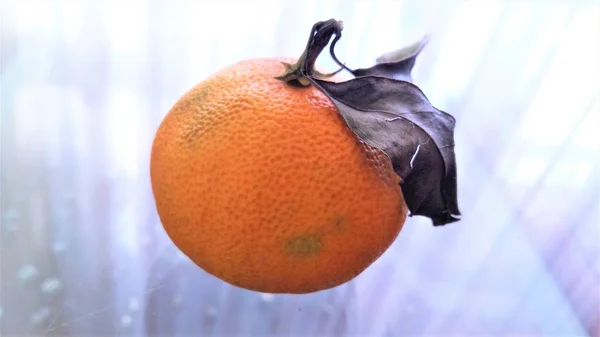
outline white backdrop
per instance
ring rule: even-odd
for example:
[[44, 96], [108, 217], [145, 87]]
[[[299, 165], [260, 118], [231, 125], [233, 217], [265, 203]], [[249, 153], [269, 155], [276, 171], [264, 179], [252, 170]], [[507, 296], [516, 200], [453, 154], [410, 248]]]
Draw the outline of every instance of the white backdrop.
[[[600, 335], [600, 239], [599, 235], [600, 151], [600, 7], [596, 1], [541, 0], [519, 1], [482, 0], [464, 1], [161, 1], [1, 0], [1, 270], [0, 319], [2, 336], [435, 336], [547, 335], [564, 336]], [[378, 55], [412, 42], [427, 32], [432, 38], [415, 66], [414, 79], [436, 107], [452, 114], [457, 118], [456, 140], [459, 180], [459, 202], [464, 220], [441, 228], [433, 228], [426, 219], [411, 218], [392, 247], [373, 265], [353, 281], [333, 289], [308, 295], [266, 295], [234, 288], [203, 272], [177, 252], [165, 235], [155, 213], [148, 177], [149, 148], [158, 123], [183, 92], [221, 67], [245, 58], [300, 55], [313, 22], [334, 17], [344, 21], [344, 37], [335, 49], [339, 58], [353, 68], [370, 66]], [[333, 63], [323, 56], [319, 63], [333, 71]]]

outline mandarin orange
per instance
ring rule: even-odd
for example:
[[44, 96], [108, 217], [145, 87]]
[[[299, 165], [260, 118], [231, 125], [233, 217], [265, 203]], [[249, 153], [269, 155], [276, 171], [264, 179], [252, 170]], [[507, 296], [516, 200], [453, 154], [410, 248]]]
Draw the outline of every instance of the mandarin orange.
[[278, 58], [244, 60], [225, 68], [198, 84], [180, 98], [164, 118], [156, 133], [151, 152], [151, 180], [158, 214], [166, 232], [176, 246], [196, 264], [207, 272], [231, 284], [256, 291], [272, 293], [307, 293], [330, 288], [349, 281], [365, 270], [388, 248], [398, 235], [406, 218], [407, 210], [400, 186], [400, 179], [393, 170], [390, 159], [382, 152], [365, 144], [349, 129], [331, 101], [313, 86], [296, 87], [275, 78], [285, 71], [283, 63], [293, 60]]

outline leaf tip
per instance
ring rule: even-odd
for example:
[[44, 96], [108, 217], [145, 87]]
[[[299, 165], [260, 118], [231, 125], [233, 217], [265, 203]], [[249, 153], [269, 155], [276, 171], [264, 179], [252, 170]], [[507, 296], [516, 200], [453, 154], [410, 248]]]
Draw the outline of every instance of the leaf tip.
[[424, 34], [420, 39], [416, 41], [411, 44], [395, 50], [384, 54], [380, 56], [376, 59], [377, 64], [388, 63], [393, 63], [402, 61], [412, 57], [416, 57], [426, 46], [429, 42], [430, 38], [430, 34]]

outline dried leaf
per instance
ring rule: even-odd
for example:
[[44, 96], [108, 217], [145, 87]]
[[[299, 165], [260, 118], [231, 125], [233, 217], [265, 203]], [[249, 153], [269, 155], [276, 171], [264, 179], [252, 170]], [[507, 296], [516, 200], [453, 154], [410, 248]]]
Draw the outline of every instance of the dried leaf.
[[366, 76], [339, 83], [334, 83], [312, 78], [312, 82], [320, 88], [334, 103], [348, 125], [362, 141], [385, 152], [391, 159], [395, 171], [403, 180], [401, 187], [408, 207], [412, 215], [422, 215], [431, 218], [434, 225], [442, 225], [457, 221], [460, 214], [457, 203], [456, 187], [457, 181], [453, 134], [455, 121], [452, 116], [433, 107], [419, 88], [410, 83], [382, 77]]

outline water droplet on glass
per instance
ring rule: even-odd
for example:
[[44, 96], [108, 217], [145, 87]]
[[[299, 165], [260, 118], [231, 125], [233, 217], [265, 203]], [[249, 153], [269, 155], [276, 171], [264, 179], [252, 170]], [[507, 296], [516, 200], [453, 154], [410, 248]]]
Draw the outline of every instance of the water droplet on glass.
[[15, 222], [6, 222], [5, 224], [5, 228], [7, 232], [9, 232], [13, 233], [17, 231], [17, 223]]
[[27, 265], [23, 265], [17, 272], [17, 275], [20, 280], [25, 281], [30, 280], [38, 276], [39, 272], [37, 268], [34, 265], [30, 264], [25, 264]]
[[43, 293], [52, 293], [57, 291], [61, 289], [62, 285], [61, 281], [59, 279], [55, 278], [47, 278], [42, 282], [40, 287]]
[[36, 326], [40, 324], [46, 320], [48, 318], [50, 314], [50, 310], [48, 307], [44, 307], [34, 312], [31, 316], [29, 322], [31, 326]]
[[16, 210], [10, 210], [4, 211], [3, 218], [3, 222], [5, 229], [9, 232], [15, 232], [17, 229], [18, 218], [18, 214]]
[[273, 302], [274, 298], [274, 294], [264, 293], [260, 295], [262, 300], [263, 301], [268, 303]]
[[128, 315], [124, 315], [121, 319], [121, 321], [122, 325], [126, 327], [127, 326], [131, 325], [132, 321], [132, 320], [131, 316]]
[[56, 253], [58, 253], [62, 252], [66, 250], [66, 244], [63, 242], [54, 242], [52, 246], [52, 250]]
[[10, 209], [5, 211], [3, 217], [5, 221], [12, 221], [17, 220], [18, 216], [18, 215], [17, 211], [13, 209]]
[[173, 296], [172, 303], [175, 306], [177, 306], [181, 304], [183, 300], [183, 297], [179, 294], [177, 294]]
[[130, 298], [129, 301], [129, 305], [128, 303], [129, 310], [134, 311], [136, 311], [140, 309], [140, 301], [136, 298]]
[[217, 311], [214, 307], [210, 306], [205, 309], [205, 315], [209, 318], [215, 318], [217, 315]]

